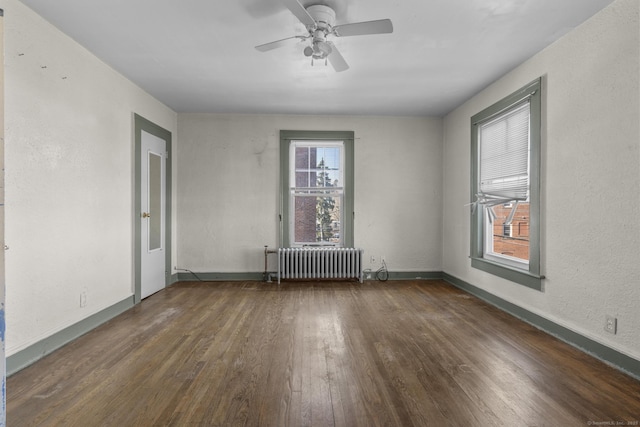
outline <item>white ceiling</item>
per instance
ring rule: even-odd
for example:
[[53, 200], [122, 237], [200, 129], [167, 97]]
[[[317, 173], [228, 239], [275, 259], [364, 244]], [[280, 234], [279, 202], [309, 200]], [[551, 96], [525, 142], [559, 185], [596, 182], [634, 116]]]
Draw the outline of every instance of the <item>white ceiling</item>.
[[[314, 67], [301, 51], [306, 44], [292, 40], [290, 45], [265, 53], [258, 52], [254, 46], [306, 32], [305, 28], [279, 0], [91, 0], [21, 0], [28, 6], [121, 73], [177, 112], [342, 114], [442, 116], [495, 80], [608, 5], [613, 0], [346, 0], [347, 4], [339, 6], [337, 24], [390, 18], [395, 26], [392, 34], [332, 38], [351, 68], [338, 74], [331, 67], [316, 63]], [[301, 0], [305, 6], [339, 0]]]

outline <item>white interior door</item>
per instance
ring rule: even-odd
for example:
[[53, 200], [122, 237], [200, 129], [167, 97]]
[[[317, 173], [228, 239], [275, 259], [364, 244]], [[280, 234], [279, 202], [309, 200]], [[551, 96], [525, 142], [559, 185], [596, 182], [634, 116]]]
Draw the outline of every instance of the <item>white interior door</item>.
[[166, 141], [143, 130], [142, 129], [141, 138], [141, 205], [140, 222], [141, 220], [141, 299], [165, 288], [165, 274], [166, 268], [165, 263], [166, 239], [165, 232], [166, 210]]

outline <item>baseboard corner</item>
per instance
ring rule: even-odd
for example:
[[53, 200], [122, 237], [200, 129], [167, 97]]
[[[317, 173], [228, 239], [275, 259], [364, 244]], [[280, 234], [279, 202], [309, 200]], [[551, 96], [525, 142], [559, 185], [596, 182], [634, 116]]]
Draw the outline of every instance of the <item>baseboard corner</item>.
[[133, 295], [92, 315], [49, 336], [6, 358], [6, 373], [8, 377], [36, 362], [51, 353], [101, 325], [134, 306], [134, 297]]

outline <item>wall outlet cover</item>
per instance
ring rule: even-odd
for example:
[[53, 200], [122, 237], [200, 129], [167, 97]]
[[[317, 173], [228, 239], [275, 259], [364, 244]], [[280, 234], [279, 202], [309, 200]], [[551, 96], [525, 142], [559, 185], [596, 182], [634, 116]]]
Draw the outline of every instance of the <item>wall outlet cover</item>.
[[612, 334], [616, 334], [617, 332], [617, 318], [616, 318], [612, 316], [608, 315], [606, 316], [605, 325], [605, 331]]

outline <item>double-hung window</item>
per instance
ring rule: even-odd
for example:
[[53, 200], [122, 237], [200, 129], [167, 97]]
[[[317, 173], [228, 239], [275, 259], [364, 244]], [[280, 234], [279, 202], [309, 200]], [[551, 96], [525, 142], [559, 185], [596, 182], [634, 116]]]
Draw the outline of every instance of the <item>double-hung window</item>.
[[333, 246], [338, 247], [353, 246], [353, 132], [317, 132], [281, 131], [282, 228], [282, 239], [284, 246], [298, 247], [303, 246]]
[[472, 117], [471, 121], [472, 149], [472, 180], [471, 184], [472, 200], [471, 252], [472, 266], [535, 289], [541, 289], [540, 260], [540, 187], [539, 183], [541, 118], [541, 83], [538, 79]]

